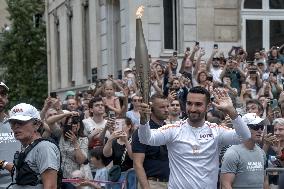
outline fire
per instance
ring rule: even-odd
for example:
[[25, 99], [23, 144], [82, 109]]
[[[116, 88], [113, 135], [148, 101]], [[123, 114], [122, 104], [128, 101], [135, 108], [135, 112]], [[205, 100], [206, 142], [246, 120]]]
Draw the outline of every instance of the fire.
[[136, 16], [137, 18], [141, 18], [143, 14], [144, 10], [144, 6], [140, 5], [142, 6], [139, 6], [136, 12]]

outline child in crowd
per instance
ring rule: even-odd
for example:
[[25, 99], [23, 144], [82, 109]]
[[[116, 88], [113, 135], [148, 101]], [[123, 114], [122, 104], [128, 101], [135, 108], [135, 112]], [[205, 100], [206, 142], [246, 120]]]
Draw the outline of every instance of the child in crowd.
[[[96, 147], [90, 151], [90, 161], [93, 166], [97, 168], [96, 171], [96, 173], [94, 179], [96, 181], [108, 181], [108, 173], [109, 169], [106, 167], [109, 162], [105, 156], [104, 158], [103, 151], [103, 147]], [[80, 185], [81, 186], [88, 186], [97, 189], [105, 188], [106, 187], [106, 183], [95, 182], [84, 180], [86, 181], [81, 182]]]
[[107, 80], [104, 85], [104, 93], [105, 97], [103, 97], [103, 101], [105, 104], [106, 108], [106, 112], [112, 111], [115, 112], [116, 115], [119, 115], [121, 112], [121, 108], [119, 100], [119, 98], [114, 95], [115, 93], [115, 89], [114, 84], [111, 80]]

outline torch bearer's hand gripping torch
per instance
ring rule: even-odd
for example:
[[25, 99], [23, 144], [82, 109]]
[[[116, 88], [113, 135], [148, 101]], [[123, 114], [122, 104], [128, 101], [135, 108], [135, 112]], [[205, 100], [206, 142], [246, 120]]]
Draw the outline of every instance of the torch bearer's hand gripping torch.
[[139, 110], [140, 114], [140, 124], [144, 125], [150, 120], [151, 110], [151, 102], [150, 105], [145, 103], [141, 103], [140, 106]]

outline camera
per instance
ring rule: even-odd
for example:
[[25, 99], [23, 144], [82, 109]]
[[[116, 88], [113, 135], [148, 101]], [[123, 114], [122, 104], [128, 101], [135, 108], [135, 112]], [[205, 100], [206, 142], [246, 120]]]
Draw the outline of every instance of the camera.
[[110, 118], [114, 118], [115, 116], [115, 112], [113, 111], [109, 111], [108, 114], [109, 119]]
[[214, 44], [214, 49], [218, 49], [218, 44]]
[[199, 42], [197, 40], [195, 43], [195, 46], [199, 46]]
[[207, 80], [211, 82], [213, 81], [213, 76], [209, 75], [211, 76], [207, 76]]
[[78, 124], [81, 120], [79, 116], [72, 116], [72, 120], [71, 123], [74, 124]]
[[274, 125], [267, 125], [267, 134], [270, 133], [273, 135], [274, 135]]

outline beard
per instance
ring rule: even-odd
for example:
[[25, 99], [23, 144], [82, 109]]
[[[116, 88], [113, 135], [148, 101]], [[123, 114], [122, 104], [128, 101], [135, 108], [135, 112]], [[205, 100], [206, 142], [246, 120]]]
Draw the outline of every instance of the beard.
[[197, 113], [199, 112], [191, 113], [188, 112], [188, 118], [190, 121], [190, 122], [194, 123], [202, 121], [205, 117], [206, 113], [207, 112]]

